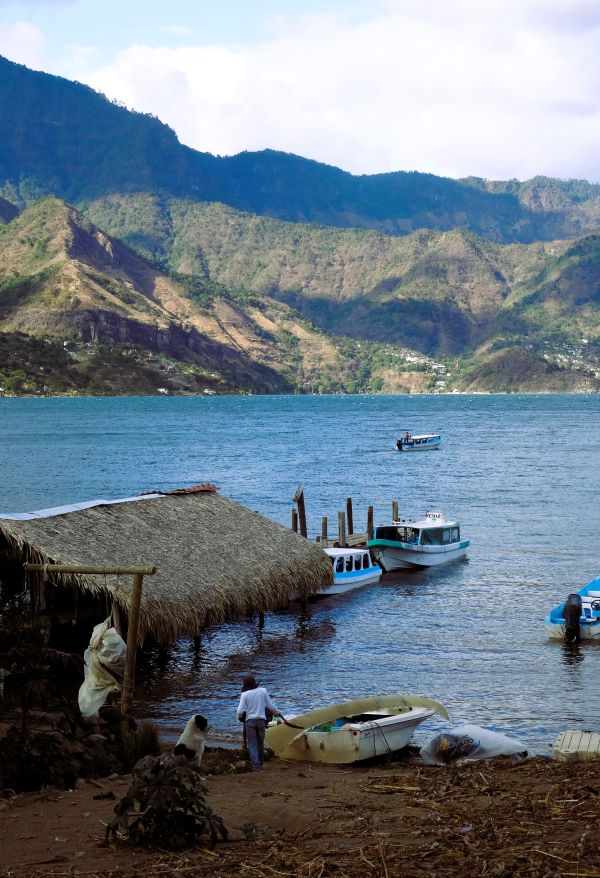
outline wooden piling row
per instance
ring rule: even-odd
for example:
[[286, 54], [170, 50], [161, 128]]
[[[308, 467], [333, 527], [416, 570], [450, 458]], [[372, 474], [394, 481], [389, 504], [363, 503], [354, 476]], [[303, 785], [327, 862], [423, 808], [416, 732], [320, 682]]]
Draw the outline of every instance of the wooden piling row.
[[[367, 508], [367, 524], [365, 533], [354, 533], [354, 527], [352, 498], [348, 497], [345, 504], [345, 511], [338, 511], [338, 530], [337, 539], [329, 539], [327, 516], [323, 516], [321, 522], [321, 534], [316, 536], [316, 540], [324, 549], [330, 546], [349, 547], [365, 546], [367, 541], [373, 539], [374, 531], [374, 510], [372, 505]], [[291, 518], [291, 527], [294, 532], [299, 532], [302, 536], [307, 537], [307, 530], [306, 515], [303, 489], [299, 486], [292, 500], [297, 504], [297, 508], [292, 509]], [[394, 500], [392, 504], [392, 521], [399, 520], [399, 512], [398, 501]]]

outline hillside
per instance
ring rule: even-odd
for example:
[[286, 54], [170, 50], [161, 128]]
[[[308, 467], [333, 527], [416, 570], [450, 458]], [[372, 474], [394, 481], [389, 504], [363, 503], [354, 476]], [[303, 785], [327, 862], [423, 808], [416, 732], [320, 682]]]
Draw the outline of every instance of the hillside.
[[410, 364], [407, 351], [334, 338], [321, 331], [287, 305], [239, 288], [231, 291], [216, 282], [161, 272], [155, 265], [85, 219], [77, 210], [50, 196], [32, 205], [0, 230], [0, 383], [6, 392], [144, 393], [341, 391], [430, 389], [432, 374]]
[[[549, 304], [557, 324], [569, 313], [571, 334], [578, 339], [583, 322], [591, 331], [598, 297], [592, 283], [598, 258], [596, 236], [546, 248], [487, 247], [465, 233], [420, 233], [397, 240], [371, 232], [330, 230], [245, 216], [220, 205], [194, 205], [173, 201], [165, 215], [166, 200], [132, 197], [121, 200], [116, 225], [139, 215], [146, 220], [136, 233], [130, 228], [127, 236], [162, 256], [162, 268], [52, 196], [33, 204], [0, 229], [0, 384], [6, 392], [97, 393], [290, 392], [423, 392], [458, 389], [556, 389], [586, 391], [598, 388], [598, 339], [592, 330], [585, 350], [567, 342], [565, 332], [548, 343], [539, 316]], [[499, 367], [504, 351], [516, 345], [529, 351], [518, 374]], [[287, 297], [313, 315], [312, 320], [283, 300]], [[483, 334], [485, 324], [495, 329], [495, 335]], [[528, 298], [514, 292], [517, 287], [528, 290]], [[506, 363], [516, 362], [514, 352], [507, 353]], [[528, 255], [519, 261], [513, 255], [522, 250]], [[577, 265], [585, 267], [580, 283]], [[159, 215], [161, 233], [154, 238]]]
[[176, 272], [200, 276], [231, 288], [242, 287], [290, 304], [323, 329], [337, 335], [409, 347], [433, 357], [460, 355], [501, 339], [504, 346], [535, 345], [546, 352], [546, 343], [579, 345], [583, 337], [595, 344], [600, 341], [600, 237], [593, 233], [577, 240], [525, 245], [499, 245], [458, 229], [450, 232], [422, 231], [399, 238], [361, 230], [344, 230], [301, 224], [292, 224], [238, 212], [224, 206], [142, 195], [117, 196], [90, 203], [85, 211], [93, 220]]
[[474, 178], [454, 180], [413, 172], [355, 176], [336, 168], [292, 155], [269, 150], [220, 158], [182, 146], [173, 131], [153, 116], [129, 111], [83, 85], [29, 69], [0, 57], [0, 103], [4, 120], [0, 130], [0, 196], [21, 207], [48, 193], [78, 204], [117, 193], [148, 192], [202, 201], [218, 201], [241, 210], [295, 222], [373, 229], [392, 235], [405, 235], [421, 228], [444, 230], [462, 228], [487, 239], [504, 242], [529, 242], [571, 237], [600, 227], [600, 187], [583, 181], [558, 181], [542, 178], [526, 182], [492, 183]]

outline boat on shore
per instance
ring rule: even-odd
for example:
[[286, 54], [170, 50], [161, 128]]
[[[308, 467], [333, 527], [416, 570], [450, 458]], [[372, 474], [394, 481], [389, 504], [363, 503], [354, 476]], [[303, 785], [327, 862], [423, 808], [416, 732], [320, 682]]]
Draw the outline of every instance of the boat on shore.
[[381, 695], [341, 703], [309, 712], [284, 721], [280, 720], [270, 723], [266, 732], [265, 743], [279, 758], [300, 761], [339, 764], [351, 763], [397, 751], [407, 746], [416, 727], [435, 713], [449, 720], [447, 711], [438, 701], [422, 696], [392, 695]]
[[545, 620], [546, 629], [550, 638], [555, 639], [563, 639], [569, 642], [576, 642], [581, 639], [592, 640], [600, 638], [600, 576], [589, 583], [578, 592], [569, 594], [564, 602], [554, 607]]
[[437, 434], [427, 434], [413, 435], [406, 431], [396, 442], [396, 450], [404, 452], [412, 452], [430, 450], [436, 450], [440, 448], [442, 441], [441, 435]]
[[380, 526], [375, 529], [373, 537], [367, 544], [375, 560], [385, 572], [397, 569], [434, 566], [464, 557], [471, 541], [461, 539], [459, 521], [445, 519], [441, 511], [429, 511], [421, 520], [403, 519], [393, 521], [391, 525]]

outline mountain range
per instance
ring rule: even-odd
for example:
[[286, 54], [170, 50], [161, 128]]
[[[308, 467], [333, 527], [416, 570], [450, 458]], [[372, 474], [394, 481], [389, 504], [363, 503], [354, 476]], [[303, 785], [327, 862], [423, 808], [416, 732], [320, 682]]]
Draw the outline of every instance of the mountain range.
[[0, 382], [7, 392], [282, 392], [480, 390], [597, 390], [600, 385], [600, 185], [540, 178], [529, 181], [452, 180], [414, 172], [359, 176], [295, 156], [267, 150], [222, 159], [181, 146], [172, 130], [152, 116], [131, 112], [85, 86], [31, 70], [0, 58], [0, 98], [4, 112], [0, 140]]

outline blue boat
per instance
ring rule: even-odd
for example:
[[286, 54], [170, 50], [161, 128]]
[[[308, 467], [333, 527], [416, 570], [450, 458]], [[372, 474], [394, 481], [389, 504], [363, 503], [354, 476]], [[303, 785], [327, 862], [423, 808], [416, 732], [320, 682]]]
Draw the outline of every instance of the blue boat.
[[569, 594], [564, 602], [553, 608], [545, 620], [546, 627], [550, 638], [562, 639], [568, 642], [577, 642], [581, 639], [592, 640], [600, 637], [600, 576], [583, 588], [578, 592]]

